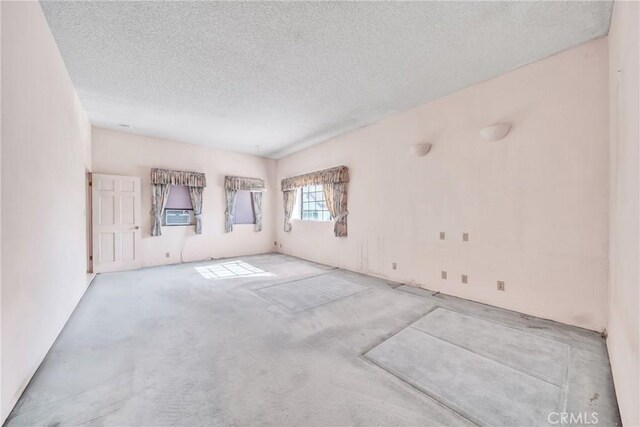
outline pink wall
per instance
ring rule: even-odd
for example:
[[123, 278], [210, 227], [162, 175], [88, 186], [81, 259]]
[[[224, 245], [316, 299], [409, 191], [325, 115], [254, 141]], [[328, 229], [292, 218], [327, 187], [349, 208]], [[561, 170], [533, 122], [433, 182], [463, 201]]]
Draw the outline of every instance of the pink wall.
[[608, 347], [622, 420], [625, 425], [640, 425], [640, 383], [640, 326], [639, 225], [640, 218], [639, 205], [640, 180], [639, 171], [639, 143], [640, 114], [639, 101], [640, 91], [638, 79], [640, 75], [639, 58], [640, 45], [639, 38], [640, 7], [638, 2], [615, 2], [609, 38], [610, 142], [610, 289], [609, 297]]
[[2, 224], [2, 339], [1, 421], [6, 418], [86, 289], [86, 265], [85, 168], [90, 168], [90, 127], [38, 2], [2, 2], [2, 50], [2, 124], [1, 128], [2, 150], [1, 168]]
[[[143, 262], [144, 266], [271, 251], [277, 237], [281, 252], [596, 330], [608, 327], [610, 354], [623, 421], [630, 425], [638, 425], [638, 108], [638, 88], [638, 3], [616, 3], [610, 38], [596, 40], [280, 160], [276, 161], [97, 128], [93, 129], [93, 154], [90, 147], [91, 129], [71, 83], [38, 3], [1, 3], [2, 42], [1, 205], [22, 208], [1, 211], [2, 257], [1, 421], [5, 419], [85, 290], [85, 213], [84, 170], [93, 164], [95, 172], [141, 176], [143, 213], [150, 211], [149, 168], [158, 167], [204, 171], [210, 183], [204, 194], [204, 234], [197, 237], [189, 227], [164, 228], [162, 237], [149, 237], [150, 215], [143, 215]], [[295, 221], [292, 233], [282, 232], [281, 178], [341, 164], [351, 167], [349, 238], [334, 238], [331, 223]], [[264, 231], [255, 233], [252, 225], [236, 225], [233, 233], [225, 235], [223, 176], [229, 174], [267, 178], [268, 189], [264, 202]], [[504, 140], [490, 143], [479, 139], [478, 129], [500, 120], [513, 123], [513, 130]], [[435, 145], [426, 158], [413, 158], [407, 147], [427, 140]], [[506, 280], [506, 292], [496, 291], [495, 280]], [[460, 273], [469, 275], [469, 284], [460, 284]], [[440, 280], [440, 270], [448, 270], [449, 280]], [[461, 233], [469, 232], [471, 241], [462, 243]], [[65, 188], [65, 199], [51, 196]], [[439, 231], [448, 233], [445, 242], [438, 239]], [[604, 83], [610, 74], [611, 95]], [[18, 186], [23, 180], [36, 185]]]
[[[350, 167], [349, 238], [335, 238], [330, 223], [294, 221], [292, 233], [282, 232], [282, 196], [278, 197], [277, 239], [283, 253], [415, 285], [599, 331], [606, 326], [608, 234], [608, 67], [607, 39], [598, 39], [464, 90], [279, 160], [277, 170], [278, 179], [343, 164]], [[513, 123], [513, 130], [503, 141], [491, 142], [480, 140], [479, 129], [502, 120]], [[434, 143], [431, 151], [424, 159], [411, 156], [409, 146], [426, 141]], [[506, 280], [506, 292], [496, 291], [496, 280]], [[470, 284], [461, 284], [460, 274], [468, 274]], [[462, 243], [462, 232], [470, 233], [470, 242]], [[449, 280], [440, 280], [441, 270], [447, 270]], [[448, 234], [445, 241], [438, 240], [440, 230]]]
[[[167, 264], [207, 259], [211, 257], [226, 257], [271, 252], [275, 235], [272, 213], [277, 191], [272, 184], [275, 176], [275, 160], [235, 153], [193, 145], [99, 128], [93, 128], [93, 165], [95, 173], [103, 173], [136, 176], [141, 177], [141, 190], [143, 219], [142, 228], [142, 248], [143, 266]], [[149, 214], [151, 203], [150, 171], [152, 167], [205, 172], [208, 184], [203, 194], [203, 235], [195, 235], [193, 227], [163, 227], [162, 236], [150, 237], [151, 219]], [[263, 230], [255, 233], [253, 225], [236, 225], [232, 233], [224, 233], [225, 196], [223, 186], [225, 175], [247, 176], [267, 179], [267, 189], [263, 202]]]

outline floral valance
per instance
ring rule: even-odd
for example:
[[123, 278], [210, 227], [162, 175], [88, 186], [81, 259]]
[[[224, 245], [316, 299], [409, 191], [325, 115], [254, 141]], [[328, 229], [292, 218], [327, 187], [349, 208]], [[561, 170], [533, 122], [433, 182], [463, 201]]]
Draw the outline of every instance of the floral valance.
[[206, 183], [205, 174], [203, 173], [184, 171], [178, 171], [154, 168], [151, 171], [151, 184], [179, 185], [193, 187], [206, 187]]
[[265, 191], [265, 180], [257, 178], [242, 177], [230, 176], [225, 176], [225, 189], [234, 190], [243, 190], [255, 192], [261, 191]]
[[340, 166], [332, 168], [284, 179], [281, 181], [282, 191], [294, 190], [294, 189], [311, 185], [317, 185], [331, 183], [338, 183], [349, 182], [348, 168], [345, 166]]

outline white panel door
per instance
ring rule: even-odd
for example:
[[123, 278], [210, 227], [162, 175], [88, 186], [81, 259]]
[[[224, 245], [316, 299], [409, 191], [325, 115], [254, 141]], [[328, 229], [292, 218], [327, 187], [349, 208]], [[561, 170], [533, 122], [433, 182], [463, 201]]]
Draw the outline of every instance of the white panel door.
[[97, 174], [92, 174], [92, 209], [93, 241], [93, 272], [95, 273], [135, 269], [141, 267], [140, 245], [141, 241], [141, 220], [140, 177]]

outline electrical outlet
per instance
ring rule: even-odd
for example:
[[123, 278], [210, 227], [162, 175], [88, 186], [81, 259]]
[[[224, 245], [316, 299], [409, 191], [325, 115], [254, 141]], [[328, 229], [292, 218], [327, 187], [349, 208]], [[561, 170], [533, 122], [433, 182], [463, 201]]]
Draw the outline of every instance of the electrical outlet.
[[497, 281], [497, 290], [500, 291], [505, 291], [505, 282], [503, 281]]
[[468, 276], [464, 274], [462, 275], [461, 276], [461, 281], [463, 284], [467, 284], [468, 282]]
[[466, 232], [462, 234], [462, 239], [464, 242], [468, 242], [469, 240], [469, 233], [466, 233]]
[[398, 263], [394, 262], [392, 264], [392, 269], [395, 270], [397, 269], [397, 264]]
[[445, 240], [445, 232], [440, 232], [439, 235], [440, 240]]
[[165, 255], [166, 258], [170, 258], [170, 252], [166, 252]]
[[447, 278], [447, 272], [445, 271], [441, 271], [441, 279], [442, 279], [446, 280]]

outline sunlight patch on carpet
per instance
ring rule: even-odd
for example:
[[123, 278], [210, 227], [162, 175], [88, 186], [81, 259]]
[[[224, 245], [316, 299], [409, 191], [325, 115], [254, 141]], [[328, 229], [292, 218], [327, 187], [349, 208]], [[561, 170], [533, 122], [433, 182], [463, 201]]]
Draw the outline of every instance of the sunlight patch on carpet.
[[215, 280], [237, 278], [260, 277], [274, 277], [275, 275], [253, 266], [241, 260], [226, 262], [218, 264], [194, 267], [205, 279], [211, 279]]

